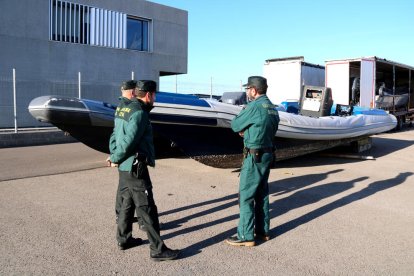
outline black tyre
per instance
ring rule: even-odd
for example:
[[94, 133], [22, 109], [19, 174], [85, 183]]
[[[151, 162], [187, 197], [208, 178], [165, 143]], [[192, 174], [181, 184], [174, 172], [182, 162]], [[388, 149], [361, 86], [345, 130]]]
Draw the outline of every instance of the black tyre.
[[397, 116], [397, 123], [396, 130], [399, 131], [403, 128], [403, 126], [405, 118], [404, 116]]

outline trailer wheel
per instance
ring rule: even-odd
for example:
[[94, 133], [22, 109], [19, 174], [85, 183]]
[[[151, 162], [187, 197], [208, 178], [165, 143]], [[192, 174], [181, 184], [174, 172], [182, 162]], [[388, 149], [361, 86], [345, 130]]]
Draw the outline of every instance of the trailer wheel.
[[401, 117], [401, 122], [402, 120], [401, 124], [401, 128], [403, 128], [406, 122], [406, 116], [404, 115], [402, 116]]
[[396, 130], [399, 131], [403, 128], [404, 118], [404, 116], [397, 116], [397, 123]]

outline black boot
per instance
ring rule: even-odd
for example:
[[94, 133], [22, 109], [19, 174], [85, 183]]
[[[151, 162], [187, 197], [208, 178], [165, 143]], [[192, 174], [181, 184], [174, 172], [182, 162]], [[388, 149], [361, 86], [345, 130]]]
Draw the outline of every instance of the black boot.
[[155, 261], [160, 261], [171, 260], [176, 259], [179, 255], [180, 251], [178, 250], [174, 250], [167, 248], [160, 253], [154, 254], [150, 254], [151, 259]]
[[126, 243], [118, 243], [118, 249], [120, 250], [124, 250], [141, 245], [142, 243], [142, 239], [138, 238], [129, 238]]

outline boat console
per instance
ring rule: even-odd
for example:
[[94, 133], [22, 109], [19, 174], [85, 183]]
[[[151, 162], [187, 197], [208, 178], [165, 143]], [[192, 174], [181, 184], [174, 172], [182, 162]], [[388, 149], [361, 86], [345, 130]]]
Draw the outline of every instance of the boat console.
[[329, 116], [331, 112], [331, 109], [333, 102], [331, 89], [328, 87], [308, 86], [304, 86], [304, 87], [300, 102], [300, 109], [299, 114], [305, 116], [316, 117]]

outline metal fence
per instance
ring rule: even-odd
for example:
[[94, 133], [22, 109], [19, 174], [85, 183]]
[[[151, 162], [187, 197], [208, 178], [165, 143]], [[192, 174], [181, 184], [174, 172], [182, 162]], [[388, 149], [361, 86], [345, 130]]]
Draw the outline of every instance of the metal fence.
[[225, 92], [230, 92], [243, 91], [243, 88], [241, 87], [242, 81], [240, 80], [229, 80], [225, 83], [222, 81], [217, 81], [214, 77], [206, 78], [206, 80], [201, 82], [197, 82], [191, 81], [188, 77], [182, 76], [167, 76], [160, 79], [160, 91], [173, 92], [185, 94], [204, 94], [221, 95]]
[[[10, 131], [17, 132], [23, 128], [51, 127], [51, 125], [37, 121], [32, 117], [28, 111], [28, 107], [32, 99], [40, 96], [49, 95], [53, 95], [83, 98], [107, 102], [111, 104], [117, 104], [120, 93], [120, 86], [121, 82], [127, 79], [137, 79], [133, 72], [121, 79], [115, 79], [109, 80], [104, 77], [94, 76], [89, 78], [80, 72], [74, 73], [68, 80], [66, 71], [58, 72], [54, 72], [49, 78], [45, 78], [33, 77], [29, 73], [22, 70], [13, 69], [8, 72], [0, 71], [0, 131]], [[226, 91], [240, 91], [240, 85], [236, 82], [232, 85], [209, 82], [201, 83], [196, 83], [185, 81], [178, 81], [177, 78], [172, 78], [160, 77], [160, 83], [159, 90], [164, 92], [191, 93], [221, 95]]]
[[[28, 111], [28, 107], [30, 103], [34, 98], [45, 95], [54, 95], [85, 98], [116, 104], [120, 93], [120, 83], [126, 79], [134, 78], [134, 72], [122, 79], [114, 80], [96, 79], [93, 81], [83, 78], [81, 71], [74, 75], [73, 78], [69, 79], [58, 78], [59, 72], [55, 73], [52, 79], [34, 79], [27, 75], [21, 76], [18, 70], [13, 69], [8, 72], [1, 72], [0, 79], [0, 130], [8, 130], [16, 132], [21, 128], [36, 127], [50, 127], [50, 124], [39, 122], [32, 117]], [[63, 71], [61, 75], [65, 75]]]

